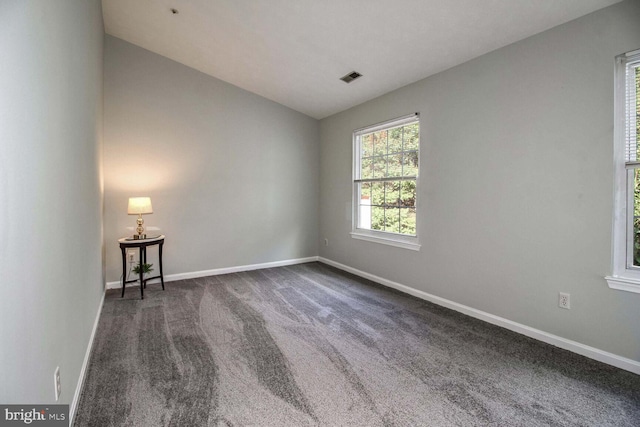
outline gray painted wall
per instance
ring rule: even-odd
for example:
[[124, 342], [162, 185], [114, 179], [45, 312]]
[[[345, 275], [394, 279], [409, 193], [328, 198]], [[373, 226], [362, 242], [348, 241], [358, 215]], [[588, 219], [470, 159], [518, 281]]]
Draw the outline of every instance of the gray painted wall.
[[[615, 56], [640, 47], [640, 5], [636, 2], [624, 2], [506, 47], [321, 121], [320, 238], [329, 238], [329, 247], [320, 246], [321, 256], [382, 277], [529, 326], [632, 359], [640, 361], [640, 295], [609, 289], [603, 277], [611, 272], [611, 234], [613, 191], [613, 73]], [[349, 235], [351, 194], [352, 130], [406, 114], [420, 111], [422, 134], [418, 224], [422, 249], [417, 252], [352, 239]], [[571, 311], [557, 308], [558, 291], [571, 293]]]
[[319, 122], [314, 119], [111, 36], [105, 36], [105, 147], [104, 156], [105, 190], [105, 242], [107, 258], [107, 281], [118, 281], [121, 274], [121, 257], [116, 239], [132, 233], [135, 217], [126, 215], [128, 197], [149, 195], [152, 200], [154, 213], [144, 217], [146, 226], [155, 228], [148, 232], [166, 234], [164, 257], [165, 274], [183, 273], [299, 258], [317, 255], [319, 166]]
[[103, 76], [103, 29], [100, 0], [69, 0], [61, 1], [15, 0], [2, 2], [0, 19], [0, 156], [0, 403], [54, 403], [54, 369], [60, 365], [62, 388], [60, 403], [71, 404], [103, 291], [102, 246], [102, 194], [100, 173], [102, 126]]

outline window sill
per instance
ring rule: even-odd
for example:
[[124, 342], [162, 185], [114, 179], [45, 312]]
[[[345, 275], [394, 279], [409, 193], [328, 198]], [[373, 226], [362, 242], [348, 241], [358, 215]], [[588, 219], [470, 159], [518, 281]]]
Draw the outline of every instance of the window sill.
[[355, 239], [363, 240], [371, 242], [383, 244], [392, 246], [416, 251], [420, 251], [421, 245], [418, 243], [413, 241], [405, 240], [402, 238], [397, 238], [397, 239], [375, 235], [358, 232], [351, 232], [351, 237]]
[[635, 293], [640, 293], [640, 280], [623, 277], [615, 276], [606, 276], [605, 279], [607, 281], [609, 288], [619, 290]]

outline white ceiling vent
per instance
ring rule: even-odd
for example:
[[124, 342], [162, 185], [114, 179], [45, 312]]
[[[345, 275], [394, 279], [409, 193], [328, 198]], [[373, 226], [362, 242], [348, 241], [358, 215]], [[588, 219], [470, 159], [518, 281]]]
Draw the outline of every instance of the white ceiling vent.
[[361, 74], [355, 71], [352, 72], [346, 75], [339, 79], [347, 83], [349, 83], [358, 78], [362, 76]]

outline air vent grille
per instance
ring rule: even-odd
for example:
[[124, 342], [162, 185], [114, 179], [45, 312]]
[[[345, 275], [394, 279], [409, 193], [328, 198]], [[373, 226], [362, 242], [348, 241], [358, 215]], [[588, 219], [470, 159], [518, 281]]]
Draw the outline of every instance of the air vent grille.
[[361, 74], [355, 71], [349, 73], [341, 78], [339, 79], [347, 83], [349, 83], [358, 78], [362, 76]]

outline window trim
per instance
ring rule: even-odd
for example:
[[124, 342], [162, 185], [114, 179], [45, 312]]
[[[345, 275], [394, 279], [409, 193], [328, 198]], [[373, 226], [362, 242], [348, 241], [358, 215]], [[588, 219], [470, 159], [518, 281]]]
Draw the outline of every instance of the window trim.
[[[416, 251], [420, 251], [421, 245], [416, 241], [418, 236], [407, 236], [381, 231], [357, 229], [357, 231], [350, 232], [351, 237], [355, 239], [378, 243], [384, 244], [392, 246]], [[383, 233], [391, 235], [392, 237], [382, 236]]]
[[640, 267], [632, 267], [633, 247], [633, 237], [629, 239], [629, 229], [633, 227], [633, 193], [628, 180], [634, 169], [627, 169], [627, 127], [630, 113], [627, 109], [627, 72], [629, 64], [637, 63], [640, 59], [640, 49], [616, 57], [615, 77], [614, 110], [614, 196], [612, 238], [612, 274], [605, 277], [609, 288], [631, 292], [640, 293]]
[[[357, 199], [359, 179], [360, 157], [358, 138], [362, 135], [393, 127], [401, 126], [413, 122], [417, 120], [421, 134], [420, 114], [418, 112], [382, 122], [355, 130], [352, 135], [352, 150], [353, 155], [352, 160], [352, 229], [350, 233], [352, 238], [365, 241], [383, 244], [416, 251], [419, 251], [421, 247], [418, 237], [418, 226], [416, 217], [416, 236], [406, 235], [385, 231], [373, 230], [358, 228], [358, 214], [359, 204]], [[420, 168], [421, 139], [420, 137], [418, 148], [418, 168]], [[420, 174], [418, 169], [418, 173], [415, 179], [416, 185], [416, 191], [418, 191]], [[419, 204], [420, 198], [417, 198], [415, 204], [416, 216], [419, 209]]]

